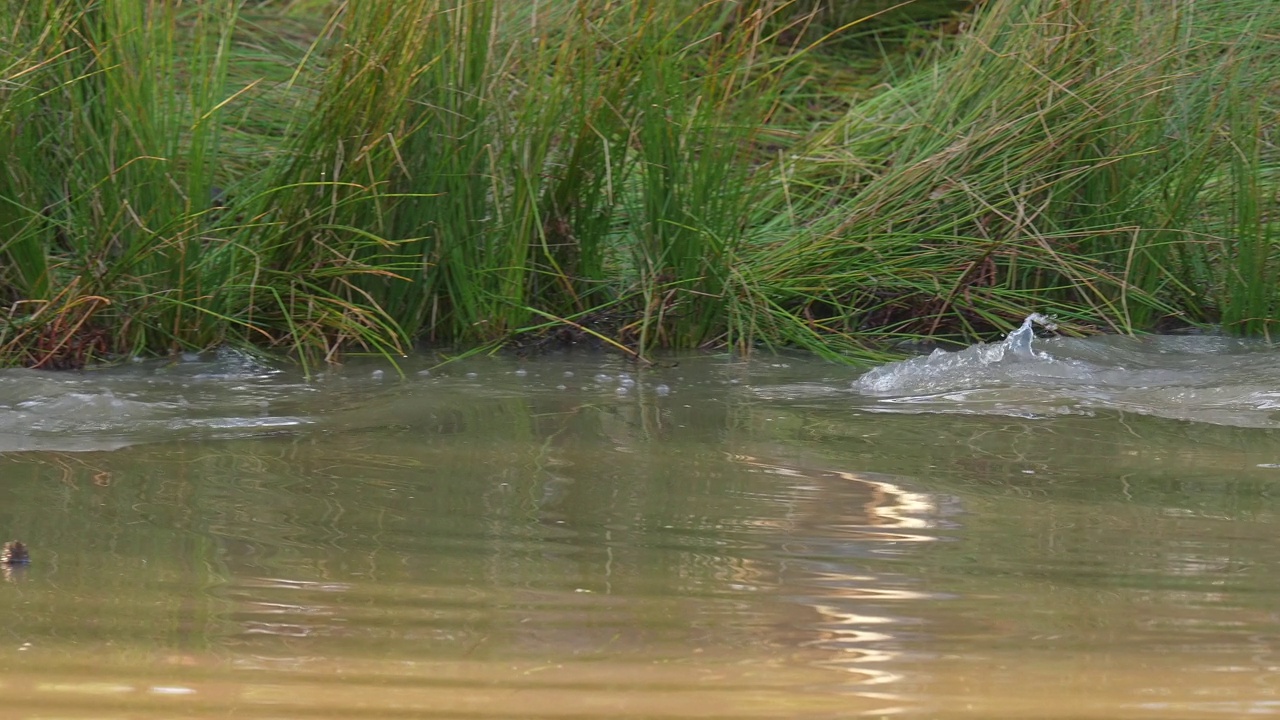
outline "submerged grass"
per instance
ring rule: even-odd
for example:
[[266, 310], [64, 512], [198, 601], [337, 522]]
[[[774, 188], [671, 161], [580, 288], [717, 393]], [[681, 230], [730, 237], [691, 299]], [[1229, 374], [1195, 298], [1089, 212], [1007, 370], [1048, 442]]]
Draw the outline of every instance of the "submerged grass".
[[[360, 350], [395, 356], [416, 341], [480, 345], [557, 328], [626, 348], [799, 345], [833, 357], [872, 356], [892, 340], [925, 335], [982, 336], [1035, 311], [1055, 313], [1076, 327], [1132, 332], [1175, 319], [1267, 335], [1280, 312], [1277, 306], [1275, 84], [1280, 12], [1264, 2], [1230, 0], [1202, 9], [1182, 4], [988, 0], [973, 14], [954, 15], [965, 3], [882, 3], [856, 17], [828, 2], [649, 0], [422, 0], [341, 2], [329, 17], [228, 0], [191, 3], [7, 2], [0, 19], [0, 288], [8, 309], [0, 323], [0, 357], [9, 362], [56, 368], [126, 353], [162, 353], [231, 343], [289, 348], [306, 363]], [[876, 76], [865, 66], [890, 46], [895, 54]]]

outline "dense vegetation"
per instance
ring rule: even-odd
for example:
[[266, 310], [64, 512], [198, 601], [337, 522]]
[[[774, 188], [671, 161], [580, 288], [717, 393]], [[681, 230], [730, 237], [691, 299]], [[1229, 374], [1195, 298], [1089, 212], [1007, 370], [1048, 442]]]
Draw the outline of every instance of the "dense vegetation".
[[74, 366], [94, 358], [248, 343], [290, 349], [307, 361], [353, 351], [399, 353], [415, 342], [458, 345], [588, 339], [625, 348], [792, 345], [839, 357], [871, 354], [894, 340], [923, 335], [982, 336], [1038, 309], [1078, 329], [1142, 330], [1168, 323], [1217, 323], [1234, 332], [1267, 334], [1279, 318], [1276, 122], [1280, 96], [1280, 7], [1268, 0], [1173, 3], [1163, 0], [988, 0], [975, 7], [937, 0], [900, 4], [826, 0], [539, 0], [352, 0], [334, 7], [236, 1], [0, 1], [0, 295], [0, 360], [44, 367]]

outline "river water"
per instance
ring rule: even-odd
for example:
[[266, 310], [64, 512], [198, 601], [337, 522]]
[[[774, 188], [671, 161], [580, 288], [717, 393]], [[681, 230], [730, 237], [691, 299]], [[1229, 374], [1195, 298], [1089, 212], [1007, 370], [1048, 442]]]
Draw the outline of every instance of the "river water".
[[1030, 340], [1029, 329], [1007, 341], [860, 372], [800, 356], [683, 356], [675, 366], [641, 370], [615, 357], [571, 354], [538, 359], [474, 358], [440, 366], [425, 356], [402, 363], [354, 362], [312, 379], [231, 351], [78, 374], [0, 371], [0, 533], [31, 546], [31, 566], [7, 569], [0, 583], [0, 680], [5, 718], [1218, 718], [1280, 714], [1280, 353], [1262, 344], [1212, 337]]

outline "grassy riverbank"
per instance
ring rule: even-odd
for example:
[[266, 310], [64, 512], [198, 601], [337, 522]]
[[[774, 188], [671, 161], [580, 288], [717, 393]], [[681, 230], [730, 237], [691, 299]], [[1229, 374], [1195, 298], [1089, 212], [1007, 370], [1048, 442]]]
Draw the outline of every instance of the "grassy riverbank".
[[0, 361], [70, 367], [91, 358], [243, 343], [290, 349], [309, 361], [355, 351], [398, 353], [416, 342], [470, 346], [560, 338], [640, 348], [786, 343], [834, 356], [873, 354], [895, 340], [923, 335], [981, 336], [1039, 310], [1081, 329], [1141, 330], [1167, 323], [1219, 323], [1236, 332], [1267, 334], [1277, 320], [1277, 149], [1280, 10], [1261, 0], [1225, 0], [1206, 7], [1163, 2], [988, 0], [974, 13], [952, 14], [955, 3], [912, 3], [861, 23], [833, 2], [784, 2], [418, 0], [344, 3], [332, 16], [300, 7], [236, 3], [16, 3], [0, 16], [0, 168], [0, 281], [7, 310], [0, 326]]

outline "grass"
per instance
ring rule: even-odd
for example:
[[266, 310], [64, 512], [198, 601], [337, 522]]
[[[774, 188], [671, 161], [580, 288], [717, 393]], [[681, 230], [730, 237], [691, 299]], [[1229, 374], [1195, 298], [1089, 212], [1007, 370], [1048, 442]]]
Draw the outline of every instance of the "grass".
[[1131, 333], [1165, 321], [1213, 322], [1251, 333], [1273, 312], [1276, 148], [1259, 119], [1275, 113], [1276, 86], [1249, 85], [1252, 78], [1274, 76], [1275, 60], [1263, 47], [1280, 26], [1280, 15], [1271, 7], [1239, 2], [1202, 19], [1173, 4], [990, 2], [950, 55], [903, 78], [812, 139], [810, 149], [793, 163], [774, 204], [787, 204], [791, 217], [778, 240], [761, 242], [749, 264], [766, 270], [756, 278], [758, 312], [772, 314], [776, 334], [817, 350], [858, 349], [866, 337], [947, 333], [968, 338], [1001, 327], [1032, 309], [1053, 313], [1079, 327]]
[[1276, 321], [1276, 77], [1280, 11], [1255, 0], [1226, 0], [1207, 9], [1164, 3], [1063, 3], [1052, 0], [988, 0], [970, 15], [962, 3], [881, 3], [868, 18], [826, 2], [650, 0], [410, 0], [394, 3], [353, 0], [333, 6], [236, 2], [118, 4], [73, 0], [20, 4], [0, 16], [0, 221], [1, 361], [42, 367], [70, 367], [129, 354], [158, 354], [230, 344], [283, 348], [307, 364], [362, 351], [394, 356], [421, 342], [483, 346], [558, 328], [643, 352], [658, 347], [797, 345], [837, 358], [876, 356], [897, 340], [937, 334], [969, 339], [1010, 327], [1032, 310], [1055, 313], [1077, 330], [1136, 331], [1171, 323], [1218, 323], [1235, 332], [1267, 335]]

